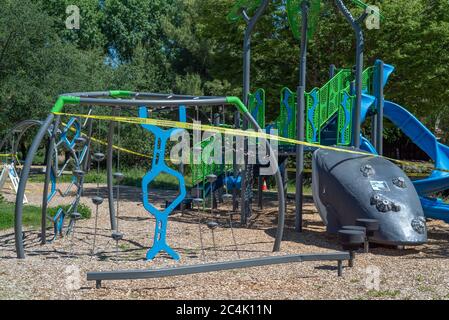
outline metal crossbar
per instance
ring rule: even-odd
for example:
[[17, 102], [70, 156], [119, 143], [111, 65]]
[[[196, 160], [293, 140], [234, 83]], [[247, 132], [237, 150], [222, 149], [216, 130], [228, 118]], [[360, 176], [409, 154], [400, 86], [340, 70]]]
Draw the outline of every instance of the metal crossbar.
[[222, 262], [203, 264], [191, 265], [178, 267], [155, 269], [133, 270], [126, 270], [99, 272], [91, 272], [87, 273], [87, 281], [96, 281], [96, 287], [101, 288], [102, 281], [107, 280], [131, 280], [177, 276], [220, 271], [272, 265], [311, 261], [338, 261], [338, 276], [342, 276], [343, 264], [341, 263], [345, 260], [350, 260], [350, 256], [349, 252], [333, 252], [329, 253], [305, 254], [266, 257], [233, 261]]

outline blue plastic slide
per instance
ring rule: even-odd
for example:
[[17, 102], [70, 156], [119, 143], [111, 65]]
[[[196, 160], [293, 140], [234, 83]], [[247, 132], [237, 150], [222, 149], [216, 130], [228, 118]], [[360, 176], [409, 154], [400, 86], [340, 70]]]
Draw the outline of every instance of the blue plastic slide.
[[[449, 147], [438, 142], [434, 134], [428, 129], [413, 115], [404, 108], [397, 104], [389, 101], [384, 101], [384, 116], [387, 118], [406, 135], [435, 162], [435, 168], [445, 170], [449, 170]], [[422, 206], [427, 217], [442, 220], [449, 223], [449, 204], [444, 203], [441, 199], [430, 198], [430, 194], [449, 189], [449, 173], [436, 170], [427, 178], [414, 181], [414, 185], [420, 196]], [[362, 122], [364, 122], [370, 109], [376, 98], [363, 92], [362, 98], [361, 115]], [[376, 150], [368, 140], [362, 136], [360, 149], [376, 154]], [[385, 86], [394, 69], [392, 65], [385, 64], [383, 84]]]
[[[434, 134], [428, 129], [414, 116], [404, 108], [395, 103], [389, 101], [385, 101], [384, 108], [384, 116], [387, 118], [415, 143], [421, 149], [435, 162], [435, 168], [445, 170], [449, 170], [449, 147], [438, 142]], [[426, 217], [443, 220], [449, 223], [449, 205], [438, 199], [429, 198], [429, 194], [449, 189], [449, 173], [436, 170], [427, 178], [414, 181], [414, 186], [421, 197], [421, 201]]]
[[[404, 108], [395, 103], [389, 101], [385, 101], [384, 108], [384, 116], [390, 120], [435, 162], [435, 167], [440, 169], [449, 170], [449, 147], [439, 143], [434, 135], [420, 121]], [[435, 170], [428, 178], [414, 181], [414, 185], [420, 196], [422, 206], [427, 217], [442, 220], [449, 223], [449, 204], [444, 203], [441, 199], [437, 199], [429, 197], [430, 194], [449, 189], [449, 173]], [[368, 139], [362, 136], [360, 149], [377, 155], [377, 152]], [[369, 99], [366, 104], [362, 104], [362, 121], [364, 121], [369, 107]]]

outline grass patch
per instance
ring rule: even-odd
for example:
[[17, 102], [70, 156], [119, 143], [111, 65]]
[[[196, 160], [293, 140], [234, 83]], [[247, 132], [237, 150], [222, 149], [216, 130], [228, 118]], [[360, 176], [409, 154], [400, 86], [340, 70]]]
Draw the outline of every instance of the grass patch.
[[[147, 170], [140, 168], [129, 168], [121, 170], [125, 177], [121, 184], [121, 185], [141, 188], [142, 178], [147, 174]], [[175, 177], [166, 174], [162, 174], [157, 177], [152, 184], [153, 189], [154, 188], [176, 190], [178, 189], [178, 183]], [[106, 170], [102, 170], [98, 173], [96, 169], [92, 169], [85, 177], [84, 183], [94, 183], [107, 184], [107, 174]], [[39, 175], [34, 175], [30, 176], [29, 181], [32, 182], [42, 183], [45, 181], [45, 177], [44, 173]], [[58, 179], [58, 183], [70, 183], [72, 180], [72, 174], [63, 174]], [[184, 175], [185, 181], [187, 187], [191, 187], [191, 175]]]
[[[14, 216], [15, 204], [11, 203], [8, 203], [4, 201], [0, 201], [0, 230], [8, 229], [14, 227]], [[23, 225], [29, 227], [39, 227], [41, 224], [41, 207], [36, 206], [26, 205], [23, 210]], [[90, 208], [83, 204], [78, 205], [78, 211], [81, 215], [83, 219], [87, 219], [91, 217], [92, 212], [91, 212]], [[57, 211], [61, 208], [66, 211], [69, 209], [69, 206], [59, 206], [57, 207], [53, 207], [48, 209], [48, 214], [51, 216], [55, 215]]]
[[[124, 168], [120, 171], [126, 176], [120, 185], [141, 188], [142, 178], [147, 174], [148, 170], [143, 168], [133, 167], [135, 168]], [[151, 184], [151, 188], [160, 189], [177, 190], [179, 185], [176, 178], [167, 174], [160, 174]], [[106, 170], [102, 169], [97, 174], [97, 170], [93, 168], [85, 177], [84, 183], [95, 183], [106, 184], [107, 182]], [[43, 183], [45, 178], [45, 174], [40, 174], [38, 175], [31, 175], [28, 181], [32, 182]], [[58, 183], [70, 183], [72, 180], [72, 174], [64, 174], [58, 178]], [[294, 179], [289, 179], [287, 187], [287, 192], [293, 194], [296, 192], [296, 187]], [[186, 187], [191, 189], [192, 185], [192, 179], [190, 170], [187, 170], [187, 174], [184, 175]], [[311, 196], [312, 192], [311, 184], [306, 182], [303, 188], [304, 195]], [[274, 183], [270, 181], [269, 191], [276, 191], [277, 189]], [[253, 187], [257, 190], [256, 179], [254, 179], [255, 183]]]
[[436, 291], [431, 287], [426, 285], [421, 285], [417, 287], [418, 291], [423, 292], [432, 292]]
[[[0, 202], [0, 230], [8, 229], [14, 227], [14, 213], [15, 205], [11, 203]], [[23, 225], [35, 227], [40, 226], [41, 216], [41, 209], [36, 206], [24, 206], [23, 215]]]
[[122, 243], [120, 244], [119, 245], [119, 249], [123, 251], [126, 251], [132, 248], [131, 247], [128, 243]]
[[[296, 185], [294, 180], [289, 180], [287, 186], [287, 192], [290, 193], [296, 193]], [[311, 196], [312, 194], [312, 188], [310, 184], [304, 184], [303, 187], [303, 194], [307, 196]], [[277, 191], [277, 188], [273, 188], [276, 189]]]
[[370, 297], [375, 298], [394, 298], [398, 296], [401, 292], [398, 290], [385, 290], [383, 291], [371, 290], [366, 294]]

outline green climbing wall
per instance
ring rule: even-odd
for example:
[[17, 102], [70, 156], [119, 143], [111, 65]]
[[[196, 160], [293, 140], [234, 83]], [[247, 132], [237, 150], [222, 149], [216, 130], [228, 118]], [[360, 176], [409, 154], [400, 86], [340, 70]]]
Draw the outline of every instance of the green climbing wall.
[[[226, 171], [232, 170], [232, 164], [228, 164], [224, 165], [220, 163], [219, 164], [213, 163], [206, 163], [203, 158], [194, 160], [194, 157], [197, 156], [192, 149], [191, 155], [192, 177], [192, 185], [196, 185], [201, 183], [205, 181], [208, 175], [213, 174], [218, 176], [222, 174]], [[202, 152], [209, 147], [213, 147], [210, 145], [215, 142], [213, 137], [210, 137], [194, 145], [194, 149], [201, 147]], [[214, 153], [212, 149], [211, 156], [213, 157]]]
[[[305, 93], [306, 110], [305, 111], [306, 122], [305, 126], [306, 134], [306, 141], [310, 143], [321, 144], [321, 130], [332, 120], [337, 116], [337, 143], [340, 145], [348, 145], [351, 143], [352, 123], [352, 111], [355, 100], [355, 96], [350, 94], [350, 82], [353, 78], [351, 70], [347, 69], [340, 69], [336, 75], [320, 88], [315, 88], [309, 92]], [[279, 136], [296, 139], [296, 94], [287, 88], [283, 88], [281, 92], [280, 113], [279, 117], [275, 121], [275, 126], [279, 130]], [[363, 83], [362, 91], [372, 94], [373, 90], [373, 67], [369, 67], [362, 73]], [[286, 144], [284, 141], [279, 144]]]
[[[283, 137], [293, 138], [292, 139], [296, 138], [296, 113], [297, 95], [292, 91], [288, 88], [284, 87], [281, 91], [280, 106], [280, 114], [276, 122], [276, 127], [278, 130], [278, 134]], [[285, 142], [280, 142], [279, 145], [288, 144]]]

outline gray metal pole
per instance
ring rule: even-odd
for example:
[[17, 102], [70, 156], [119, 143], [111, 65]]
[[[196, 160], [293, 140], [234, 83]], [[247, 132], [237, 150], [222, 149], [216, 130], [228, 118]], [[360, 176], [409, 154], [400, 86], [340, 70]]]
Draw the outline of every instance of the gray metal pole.
[[259, 209], [263, 209], [263, 178], [260, 174], [260, 165], [259, 167], [258, 184], [258, 207]]
[[[251, 64], [251, 40], [254, 29], [258, 21], [269, 4], [269, 0], [264, 0], [256, 12], [253, 17], [249, 18], [245, 10], [242, 13], [244, 18], [247, 23], [247, 27], [245, 31], [243, 49], [243, 101], [247, 107], [249, 104], [250, 82], [251, 72], [250, 74]], [[246, 224], [248, 218], [251, 214], [252, 186], [252, 166], [248, 164], [248, 140], [245, 139], [244, 145], [245, 163], [241, 178], [241, 223]], [[248, 130], [248, 121], [244, 118], [243, 125], [243, 129]]]
[[[114, 121], [110, 121], [109, 126], [108, 137], [107, 141], [108, 145], [107, 150], [107, 186], [108, 194], [109, 210], [111, 226], [111, 230], [117, 230], [116, 228], [117, 226], [115, 216], [116, 218], [114, 195], [113, 191], [114, 187], [113, 180], [114, 182], [113, 175], [113, 139], [115, 131], [115, 125], [116, 125]], [[114, 108], [112, 115], [117, 117], [118, 108]]]
[[86, 153], [84, 160], [83, 169], [87, 174], [90, 170], [91, 159], [91, 155], [90, 148], [91, 150], [91, 145], [93, 130], [93, 119], [88, 119], [88, 131], [86, 144], [87, 146], [87, 155]]
[[18, 145], [20, 144], [21, 138], [24, 135], [25, 131], [34, 126], [42, 126], [43, 122], [39, 120], [25, 120], [17, 124], [10, 130], [9, 130], [0, 142], [0, 150], [2, 150], [10, 141], [10, 140], [14, 138], [14, 134], [18, 132], [20, 132], [18, 139], [15, 142], [12, 147], [12, 154], [17, 154]]
[[[238, 137], [233, 138], [233, 171], [234, 181], [236, 181], [239, 175], [237, 163], [236, 146], [236, 139]], [[238, 207], [237, 192], [237, 184], [235, 183], [232, 194], [233, 196], [233, 212], [236, 212]], [[234, 125], [236, 129], [240, 129], [240, 112], [236, 111], [234, 115]]]
[[333, 64], [331, 64], [330, 67], [329, 75], [329, 79], [331, 79], [335, 76], [336, 72], [336, 66]]
[[47, 158], [44, 187], [42, 203], [41, 230], [41, 244], [46, 244], [46, 223], [47, 219], [48, 199], [48, 188], [50, 181], [50, 176], [52, 168], [52, 160], [54, 153], [54, 148], [56, 136], [58, 129], [60, 121], [60, 116], [58, 115], [53, 123], [53, 128], [47, 147], [46, 160]]
[[353, 146], [360, 148], [361, 117], [361, 109], [362, 87], [363, 58], [364, 40], [363, 31], [358, 21], [355, 20], [350, 12], [345, 5], [342, 0], [335, 0], [338, 8], [342, 13], [346, 19], [351, 25], [355, 33], [356, 39], [356, 68], [355, 72], [356, 98], [355, 106], [353, 114], [353, 133], [352, 131], [353, 139]]
[[378, 150], [378, 144], [377, 146], [378, 138], [378, 118], [378, 114], [376, 113], [371, 115], [371, 142], [375, 149]]
[[[285, 198], [285, 194], [283, 189], [282, 178], [278, 162], [277, 155], [272, 148], [269, 140], [266, 140], [266, 144], [270, 157], [270, 162], [272, 163], [273, 167], [277, 169], [275, 176], [276, 185], [278, 190], [278, 212], [279, 210], [278, 219], [278, 223], [275, 241], [273, 249], [274, 252], [280, 251], [281, 242], [282, 242], [284, 228], [285, 222], [286, 205]], [[262, 130], [256, 120], [249, 113], [245, 113], [244, 116], [248, 121], [256, 130], [260, 132]]]
[[15, 233], [15, 243], [17, 258], [21, 259], [25, 258], [24, 249], [22, 229], [23, 206], [24, 206], [23, 202], [26, 186], [29, 176], [30, 171], [34, 157], [47, 131], [54, 119], [54, 114], [49, 114], [41, 127], [35, 137], [29, 150], [22, 170], [19, 184], [16, 198], [15, 211], [15, 219], [14, 223]]
[[[302, 15], [302, 21], [300, 58], [299, 75], [299, 85], [297, 89], [297, 113], [296, 117], [297, 123], [297, 140], [304, 141], [305, 137], [304, 123], [305, 121], [305, 96], [304, 98], [306, 84], [307, 50], [308, 13], [309, 9], [308, 1], [304, 1], [301, 3]], [[297, 145], [296, 150], [296, 187], [295, 202], [296, 206], [295, 213], [295, 231], [302, 232], [302, 227], [303, 223], [302, 219], [303, 197], [304, 162], [304, 145]]]
[[383, 85], [384, 69], [384, 65], [383, 61], [377, 60], [377, 74], [378, 72], [377, 81], [378, 81], [377, 85], [378, 89], [377, 98], [377, 150], [379, 155], [383, 155], [383, 126], [384, 104], [384, 92]]
[[[287, 200], [288, 200], [288, 159], [290, 158], [286, 157], [285, 156], [284, 162], [280, 164], [280, 168], [282, 180], [283, 182], [282, 186], [284, 194]], [[286, 200], [285, 206], [285, 210], [287, 210], [287, 202]]]

